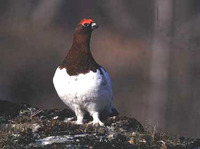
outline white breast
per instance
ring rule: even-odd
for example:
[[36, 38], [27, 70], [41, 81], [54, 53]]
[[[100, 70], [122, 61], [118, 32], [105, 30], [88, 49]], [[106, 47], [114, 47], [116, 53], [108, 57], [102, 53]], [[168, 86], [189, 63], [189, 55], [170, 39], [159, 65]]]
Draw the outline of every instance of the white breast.
[[110, 109], [112, 105], [112, 95], [113, 97], [112, 91], [111, 82], [107, 72], [106, 73], [102, 67], [101, 69], [101, 73], [98, 69], [97, 72], [89, 71], [88, 73], [84, 74], [80, 74], [76, 76], [69, 76], [65, 68], [61, 69], [57, 67], [53, 80], [54, 86], [59, 96], [64, 103], [70, 108], [75, 111], [76, 106], [80, 106], [83, 110], [87, 111], [90, 113], [92, 111], [100, 112], [105, 109], [110, 110]]

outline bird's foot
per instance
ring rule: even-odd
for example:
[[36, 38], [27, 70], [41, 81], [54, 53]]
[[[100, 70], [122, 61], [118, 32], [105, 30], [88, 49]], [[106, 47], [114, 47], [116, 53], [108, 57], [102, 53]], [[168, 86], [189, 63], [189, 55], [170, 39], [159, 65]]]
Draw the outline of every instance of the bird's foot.
[[83, 121], [77, 121], [79, 120], [75, 121], [75, 124], [78, 125], [83, 125]]
[[69, 122], [73, 122], [75, 119], [75, 117], [71, 117], [69, 118], [65, 118], [64, 122], [67, 122], [65, 123]]
[[77, 118], [77, 122], [76, 120], [75, 124], [80, 125], [84, 124], [83, 123], [83, 115], [78, 115]]
[[88, 124], [92, 124], [94, 126], [104, 126], [104, 123], [100, 121], [99, 117], [99, 113], [97, 112], [96, 112], [92, 114], [93, 120], [93, 121]]
[[83, 124], [83, 120], [79, 118], [78, 120], [78, 117], [76, 121], [75, 122], [75, 117], [69, 117], [71, 118], [66, 118], [64, 121], [64, 122], [73, 124], [78, 125], [82, 125]]
[[89, 122], [88, 125], [99, 126], [105, 126], [104, 123], [99, 120], [98, 122], [97, 122], [93, 120], [94, 121]]

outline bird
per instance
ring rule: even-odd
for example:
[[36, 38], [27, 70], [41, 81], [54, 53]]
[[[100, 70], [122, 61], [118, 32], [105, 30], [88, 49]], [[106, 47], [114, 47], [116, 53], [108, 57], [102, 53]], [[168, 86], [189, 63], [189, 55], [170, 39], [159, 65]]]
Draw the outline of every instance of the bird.
[[103, 111], [108, 114], [112, 113], [113, 108], [113, 93], [112, 89], [111, 80], [107, 71], [100, 65], [96, 62], [91, 52], [90, 47], [90, 41], [93, 30], [98, 28], [98, 24], [91, 19], [83, 19], [76, 25], [72, 45], [66, 56], [62, 62], [57, 68], [54, 75], [53, 80], [54, 87], [57, 93], [60, 98], [75, 114], [77, 118], [75, 124], [82, 125], [83, 123], [84, 115], [88, 112], [93, 119], [90, 123], [93, 125], [104, 126], [104, 123], [100, 119], [100, 113]]

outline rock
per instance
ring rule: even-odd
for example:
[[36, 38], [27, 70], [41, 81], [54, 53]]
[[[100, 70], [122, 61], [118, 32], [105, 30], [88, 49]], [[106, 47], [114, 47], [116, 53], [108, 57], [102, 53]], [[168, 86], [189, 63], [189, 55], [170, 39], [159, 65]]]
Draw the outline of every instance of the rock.
[[16, 104], [5, 101], [0, 101], [0, 148], [51, 148], [92, 148], [103, 149], [110, 148], [108, 149], [117, 148], [160, 148], [181, 148], [179, 147], [188, 148], [194, 148], [200, 147], [200, 141], [197, 139], [176, 138], [168, 136], [162, 135], [158, 133], [153, 136], [150, 132], [146, 131], [143, 127], [138, 121], [133, 118], [122, 116], [118, 116], [117, 111], [114, 115], [106, 116], [105, 117], [105, 113], [102, 113], [102, 118], [106, 126], [100, 127], [89, 125], [88, 126], [88, 122], [92, 120], [89, 115], [86, 116], [84, 125], [76, 125], [70, 120], [74, 119], [74, 113], [67, 109], [60, 109], [42, 110], [35, 107], [24, 104]]

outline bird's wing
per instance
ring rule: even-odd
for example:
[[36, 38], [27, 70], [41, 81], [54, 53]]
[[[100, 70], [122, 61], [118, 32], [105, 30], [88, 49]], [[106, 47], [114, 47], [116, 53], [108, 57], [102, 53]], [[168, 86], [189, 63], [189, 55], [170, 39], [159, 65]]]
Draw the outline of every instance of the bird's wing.
[[111, 81], [109, 75], [103, 67], [100, 67], [100, 70], [103, 77], [107, 85], [108, 84], [111, 88]]

